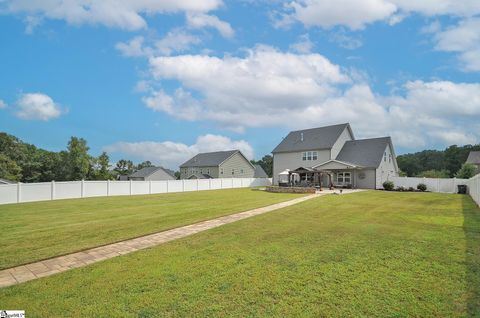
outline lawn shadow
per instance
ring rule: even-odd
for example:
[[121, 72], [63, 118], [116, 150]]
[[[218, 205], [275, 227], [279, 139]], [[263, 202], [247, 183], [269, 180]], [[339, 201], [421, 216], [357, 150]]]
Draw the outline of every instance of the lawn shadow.
[[463, 228], [466, 239], [466, 259], [467, 299], [467, 312], [469, 317], [480, 317], [480, 209], [468, 195], [464, 195], [462, 199], [462, 210], [464, 218]]

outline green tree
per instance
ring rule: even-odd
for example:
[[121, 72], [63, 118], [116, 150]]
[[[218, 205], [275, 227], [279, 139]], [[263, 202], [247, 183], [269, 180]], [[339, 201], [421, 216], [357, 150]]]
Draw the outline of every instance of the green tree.
[[444, 169], [445, 170], [430, 170], [424, 171], [418, 174], [417, 177], [436, 178], [450, 178], [449, 171]]
[[468, 179], [474, 176], [476, 172], [476, 166], [471, 164], [463, 164], [460, 169], [459, 169], [455, 175], [457, 178]]
[[21, 169], [17, 164], [17, 163], [5, 155], [0, 153], [0, 178], [2, 178], [13, 181], [20, 181], [21, 175]]
[[155, 166], [149, 161], [145, 161], [137, 165], [137, 170], [140, 170], [146, 167], [150, 167]]
[[92, 158], [92, 166], [93, 170], [91, 178], [95, 180], [109, 180], [113, 179], [113, 176], [110, 170], [110, 163], [108, 154], [106, 152], [102, 152], [100, 156], [96, 158]]
[[269, 177], [272, 177], [273, 173], [273, 157], [270, 155], [264, 155], [261, 160], [255, 161], [256, 160], [251, 160], [251, 163], [255, 165], [260, 165]]
[[68, 144], [67, 151], [68, 154], [67, 157], [68, 162], [64, 162], [68, 168], [68, 180], [78, 180], [85, 179], [91, 169], [91, 159], [88, 153], [89, 148], [85, 139], [72, 136]]
[[135, 169], [135, 167], [132, 161], [130, 160], [128, 160], [122, 159], [118, 161], [114, 170], [119, 174], [121, 175], [132, 174]]

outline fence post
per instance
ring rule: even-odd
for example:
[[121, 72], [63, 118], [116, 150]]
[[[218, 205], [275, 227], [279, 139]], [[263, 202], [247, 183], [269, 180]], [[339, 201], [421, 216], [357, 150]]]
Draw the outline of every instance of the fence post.
[[85, 197], [84, 196], [85, 190], [85, 183], [83, 178], [81, 181], [81, 198]]
[[219, 179], [221, 180], [221, 189], [223, 189], [223, 178]]
[[211, 181], [213, 179], [208, 179], [209, 181], [209, 190], [212, 190]]
[[51, 182], [51, 200], [54, 200], [55, 198], [56, 190], [55, 186], [55, 182], [53, 179]]
[[149, 180], [149, 194], [152, 194], [152, 180]]
[[182, 179], [182, 192], [185, 192], [185, 179]]
[[130, 178], [129, 182], [130, 180], [129, 188], [129, 192], [131, 196], [132, 194], [132, 184], [133, 182]]
[[17, 203], [20, 203], [21, 201], [21, 182], [18, 182], [17, 185]]
[[107, 196], [110, 196], [110, 181], [108, 178], [107, 183]]
[[169, 181], [171, 180], [167, 180], [166, 183], [166, 193], [170, 192], [169, 191]]
[[456, 190], [456, 186], [457, 180], [455, 176], [453, 179], [453, 189], [452, 193], [455, 193], [456, 192], [455, 188]]

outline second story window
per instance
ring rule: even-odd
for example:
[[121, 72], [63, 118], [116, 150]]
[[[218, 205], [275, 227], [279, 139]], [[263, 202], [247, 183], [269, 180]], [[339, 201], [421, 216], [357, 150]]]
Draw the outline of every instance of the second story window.
[[307, 152], [303, 152], [302, 155], [302, 160], [305, 161], [317, 160], [318, 158], [318, 152], [316, 151], [309, 151]]

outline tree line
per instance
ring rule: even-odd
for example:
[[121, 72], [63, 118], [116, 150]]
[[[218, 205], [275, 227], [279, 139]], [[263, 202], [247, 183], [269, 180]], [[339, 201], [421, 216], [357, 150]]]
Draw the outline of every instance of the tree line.
[[115, 165], [113, 169], [109, 157], [105, 151], [97, 157], [92, 156], [88, 153], [89, 149], [86, 139], [75, 137], [71, 137], [65, 150], [58, 152], [48, 151], [37, 147], [31, 144], [25, 143], [16, 137], [5, 133], [0, 133], [0, 178], [13, 181], [28, 182], [68, 181], [79, 180], [111, 180], [116, 179], [118, 175], [122, 175], [129, 174], [144, 167], [153, 166], [149, 160], [136, 165], [130, 160], [121, 159]]
[[450, 178], [455, 176], [465, 178], [475, 173], [475, 168], [470, 165], [465, 165], [465, 161], [466, 161], [470, 151], [480, 151], [480, 144], [476, 145], [466, 145], [462, 146], [452, 145], [443, 150], [426, 150], [397, 156], [397, 163], [403, 175], [414, 177]]

